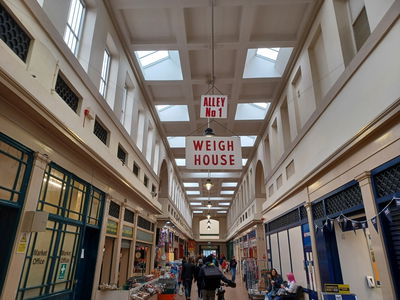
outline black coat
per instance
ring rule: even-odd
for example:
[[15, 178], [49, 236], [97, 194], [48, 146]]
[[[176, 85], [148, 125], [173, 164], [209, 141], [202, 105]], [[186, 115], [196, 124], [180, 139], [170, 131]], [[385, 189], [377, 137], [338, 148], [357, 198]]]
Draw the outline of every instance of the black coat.
[[195, 269], [195, 265], [187, 262], [188, 263], [184, 263], [182, 267], [181, 280], [184, 281], [192, 281], [194, 276]]
[[208, 290], [215, 290], [220, 287], [221, 284], [221, 280], [230, 285], [232, 285], [233, 282], [226, 278], [222, 273], [221, 271], [220, 276], [213, 278], [206, 278], [205, 275], [205, 268], [219, 268], [212, 264], [205, 264], [207, 265], [202, 266], [200, 270], [198, 280], [200, 284], [201, 289]]

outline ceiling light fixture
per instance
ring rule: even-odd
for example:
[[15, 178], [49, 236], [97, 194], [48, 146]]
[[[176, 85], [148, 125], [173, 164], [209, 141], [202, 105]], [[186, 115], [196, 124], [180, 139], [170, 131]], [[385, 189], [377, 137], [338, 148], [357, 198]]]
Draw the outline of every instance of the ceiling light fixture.
[[204, 136], [209, 137], [214, 137], [215, 135], [215, 134], [212, 128], [206, 128], [204, 132]]
[[206, 181], [206, 184], [205, 182], [204, 186], [209, 192], [211, 189], [214, 185], [209, 177]]
[[211, 215], [209, 213], [207, 216], [207, 220], [208, 218], [210, 221]]
[[210, 210], [212, 206], [211, 201], [208, 201], [208, 202], [207, 206]]
[[209, 226], [207, 226], [207, 230], [211, 230], [211, 227]]

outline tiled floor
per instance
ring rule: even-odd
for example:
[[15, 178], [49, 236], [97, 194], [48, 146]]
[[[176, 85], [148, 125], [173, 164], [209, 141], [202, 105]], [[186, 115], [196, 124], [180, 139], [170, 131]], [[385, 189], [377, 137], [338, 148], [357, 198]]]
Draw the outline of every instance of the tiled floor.
[[[227, 300], [244, 300], [249, 299], [248, 296], [247, 291], [245, 287], [243, 282], [239, 279], [241, 278], [240, 274], [237, 274], [236, 279], [236, 281], [237, 287], [235, 288], [226, 287], [225, 298]], [[191, 300], [198, 300], [197, 291], [197, 285], [195, 282], [192, 287], [191, 298]], [[177, 295], [174, 300], [185, 300], [185, 298], [186, 297]], [[225, 276], [231, 279], [230, 273]]]

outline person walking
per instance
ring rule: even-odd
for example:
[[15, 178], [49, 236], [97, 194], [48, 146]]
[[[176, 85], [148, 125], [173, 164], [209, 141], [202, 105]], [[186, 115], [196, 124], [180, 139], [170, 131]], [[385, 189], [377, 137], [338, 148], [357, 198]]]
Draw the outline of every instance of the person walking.
[[201, 281], [199, 280], [199, 276], [200, 270], [203, 265], [203, 259], [199, 258], [198, 261], [197, 266], [196, 264], [194, 275], [194, 279], [197, 284], [198, 292], [198, 299], [201, 300], [202, 298]]
[[185, 290], [185, 294], [186, 300], [190, 300], [192, 283], [195, 271], [194, 258], [190, 256], [189, 260], [182, 265], [182, 274], [181, 276], [183, 285]]
[[205, 265], [200, 269], [199, 276], [199, 281], [201, 281], [202, 293], [203, 300], [214, 300], [216, 291], [221, 285], [221, 280], [227, 284], [232, 287], [236, 287], [236, 284], [232, 281], [226, 278], [219, 269], [213, 262], [213, 256], [211, 255], [207, 257]]
[[233, 256], [229, 263], [230, 269], [232, 276], [232, 281], [235, 282], [236, 276], [236, 272], [237, 262], [235, 258], [235, 256]]

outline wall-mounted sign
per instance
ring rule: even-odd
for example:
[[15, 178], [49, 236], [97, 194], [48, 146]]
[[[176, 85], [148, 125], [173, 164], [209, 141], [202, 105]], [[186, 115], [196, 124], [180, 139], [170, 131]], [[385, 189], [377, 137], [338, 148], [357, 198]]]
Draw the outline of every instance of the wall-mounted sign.
[[186, 137], [186, 165], [188, 169], [242, 169], [242, 158], [240, 138], [238, 137], [217, 137], [193, 136], [191, 137]]
[[225, 95], [203, 95], [201, 96], [200, 117], [203, 118], [227, 118], [227, 107], [228, 97]]
[[128, 226], [126, 226], [124, 225], [122, 229], [122, 236], [130, 238], [134, 237], [133, 236], [133, 228]]
[[110, 220], [107, 220], [107, 224], [106, 231], [107, 234], [117, 235], [118, 225], [118, 223], [114, 221]]

